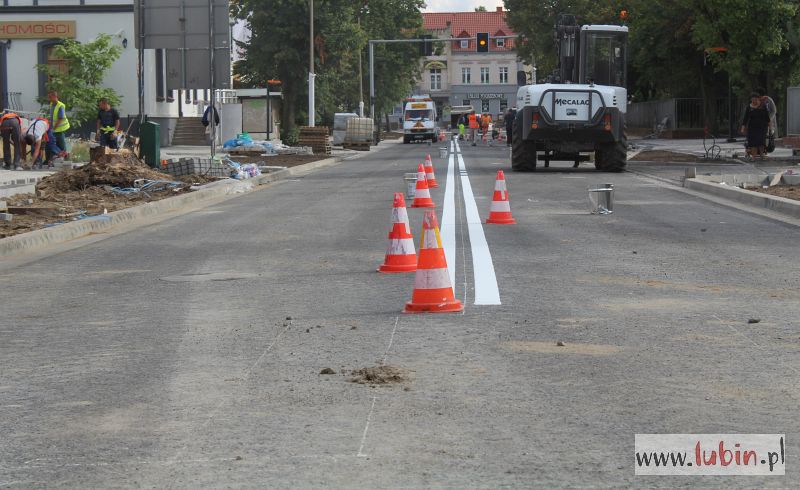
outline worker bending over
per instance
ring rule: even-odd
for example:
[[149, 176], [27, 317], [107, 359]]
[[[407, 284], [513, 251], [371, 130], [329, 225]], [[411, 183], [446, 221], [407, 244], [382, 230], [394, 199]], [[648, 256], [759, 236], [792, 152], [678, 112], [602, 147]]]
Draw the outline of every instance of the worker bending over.
[[41, 156], [42, 158], [43, 143], [48, 152], [53, 156], [45, 160], [48, 167], [53, 168], [52, 160], [57, 157], [62, 157], [66, 155], [66, 151], [60, 148], [56, 143], [54, 134], [48, 120], [44, 118], [37, 118], [24, 130], [21, 144], [23, 153], [27, 153], [27, 146], [31, 146], [32, 164], [40, 168], [43, 166]]
[[[3, 141], [3, 159], [4, 163], [3, 168], [7, 170], [14, 168], [17, 170], [22, 170], [20, 163], [22, 156], [20, 146], [22, 119], [16, 113], [7, 113], [0, 116], [0, 131]], [[12, 168], [11, 152], [12, 144], [14, 151], [13, 166]]]

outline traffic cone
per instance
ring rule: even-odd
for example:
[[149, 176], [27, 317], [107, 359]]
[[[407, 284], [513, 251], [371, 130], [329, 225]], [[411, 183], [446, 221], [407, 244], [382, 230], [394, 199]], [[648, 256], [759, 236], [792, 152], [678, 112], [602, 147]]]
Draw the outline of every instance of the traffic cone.
[[437, 188], [439, 187], [435, 177], [432, 161], [430, 154], [427, 154], [424, 166], [426, 174], [426, 180], [429, 188]]
[[411, 206], [413, 208], [421, 208], [419, 207], [428, 208], [435, 207], [435, 203], [432, 201], [426, 179], [426, 173], [423, 165], [419, 163], [418, 167], [415, 196]]
[[429, 312], [434, 313], [463, 311], [464, 307], [460, 301], [455, 299], [448, 271], [444, 249], [442, 247], [436, 215], [435, 211], [427, 211], [424, 216], [420, 250], [414, 288], [411, 301], [406, 303], [403, 313], [414, 313]]
[[507, 190], [503, 171], [498, 169], [496, 180], [493, 200], [491, 204], [489, 217], [486, 221], [487, 224], [517, 224], [512, 215], [510, 208], [509, 197]]
[[391, 273], [412, 272], [417, 269], [417, 258], [415, 249], [413, 236], [411, 232], [403, 193], [395, 193], [391, 221], [392, 219], [392, 230], [388, 233], [389, 243], [387, 250], [384, 263], [379, 267], [378, 272]]

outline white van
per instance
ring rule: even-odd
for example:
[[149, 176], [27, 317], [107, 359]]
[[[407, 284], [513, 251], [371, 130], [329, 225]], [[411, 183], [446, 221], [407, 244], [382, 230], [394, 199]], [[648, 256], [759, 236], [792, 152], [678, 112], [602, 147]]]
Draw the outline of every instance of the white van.
[[436, 127], [436, 121], [437, 117], [436, 106], [432, 99], [428, 96], [413, 96], [406, 100], [403, 116], [403, 142], [406, 143], [417, 140], [436, 142], [438, 135], [438, 131]]

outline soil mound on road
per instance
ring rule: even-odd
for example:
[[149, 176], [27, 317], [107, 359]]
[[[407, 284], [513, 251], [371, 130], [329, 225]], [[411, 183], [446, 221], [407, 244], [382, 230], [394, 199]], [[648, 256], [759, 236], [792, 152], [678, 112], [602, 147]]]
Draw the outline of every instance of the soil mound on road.
[[76, 169], [65, 170], [44, 178], [36, 186], [37, 195], [45, 197], [72, 191], [83, 191], [90, 187], [109, 186], [124, 188], [132, 187], [137, 179], [159, 180], [174, 181], [174, 177], [154, 170], [129, 153], [103, 155], [95, 161]]
[[399, 367], [390, 365], [384, 365], [359, 369], [352, 372], [352, 376], [349, 381], [354, 383], [375, 385], [392, 384], [399, 384], [411, 381], [410, 375], [409, 371]]

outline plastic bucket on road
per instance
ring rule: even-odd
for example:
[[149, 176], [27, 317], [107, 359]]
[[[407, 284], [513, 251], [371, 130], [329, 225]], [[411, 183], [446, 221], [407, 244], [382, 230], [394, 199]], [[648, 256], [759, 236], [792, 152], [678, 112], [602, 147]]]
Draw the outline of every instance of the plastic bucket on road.
[[439, 150], [439, 154], [440, 158], [447, 158], [448, 152], [448, 148], [446, 147], [440, 147]]
[[404, 173], [404, 180], [406, 184], [406, 199], [414, 199], [416, 191], [417, 173]]
[[614, 184], [603, 184], [601, 185], [589, 186], [588, 190], [590, 205], [591, 214], [597, 214], [604, 215], [613, 213], [614, 193]]

